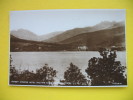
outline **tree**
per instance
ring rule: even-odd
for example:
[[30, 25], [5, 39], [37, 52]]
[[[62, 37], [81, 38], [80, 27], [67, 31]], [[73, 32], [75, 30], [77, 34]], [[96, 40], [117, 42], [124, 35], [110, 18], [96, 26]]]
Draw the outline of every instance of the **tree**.
[[64, 79], [64, 85], [75, 86], [84, 86], [88, 85], [87, 80], [83, 74], [81, 73], [79, 68], [71, 63], [70, 64], [70, 68], [69, 66], [68, 71], [67, 69], [64, 73], [64, 77], [65, 81]]
[[13, 61], [11, 55], [10, 56], [10, 82], [13, 81], [15, 81], [19, 79], [18, 76], [18, 70], [16, 70], [16, 69], [12, 64]]
[[54, 81], [54, 77], [56, 77], [56, 73], [58, 72], [51, 67], [48, 67], [48, 63], [47, 65], [46, 63], [44, 67], [39, 69], [36, 71], [36, 75], [35, 79], [38, 79], [35, 81], [41, 82], [45, 82], [46, 85], [53, 85]]
[[22, 74], [19, 74], [19, 77], [20, 81], [30, 81], [28, 82], [33, 81], [35, 80], [35, 74], [32, 72], [28, 70], [24, 70], [20, 73]]
[[91, 80], [91, 85], [95, 86], [102, 85], [119, 85], [117, 84], [126, 85], [127, 83], [126, 76], [124, 76], [124, 74], [126, 67], [121, 65], [121, 62], [119, 61], [115, 61], [115, 60], [117, 56], [116, 51], [112, 51], [112, 50], [110, 51], [104, 48], [102, 49], [100, 49], [99, 52], [102, 57], [103, 58], [98, 58], [94, 57], [89, 60], [88, 64], [88, 68], [86, 69], [86, 73], [87, 73]]

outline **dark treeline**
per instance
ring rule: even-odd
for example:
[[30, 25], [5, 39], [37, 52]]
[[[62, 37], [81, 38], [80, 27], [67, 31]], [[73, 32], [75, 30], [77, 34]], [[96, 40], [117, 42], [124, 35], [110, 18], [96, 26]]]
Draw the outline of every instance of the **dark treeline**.
[[[104, 48], [101, 48], [99, 51], [101, 58], [97, 57], [99, 58], [94, 57], [89, 60], [87, 69], [84, 71], [86, 72], [88, 76], [83, 75], [78, 67], [72, 63], [70, 63], [70, 65], [66, 71], [64, 73], [64, 78], [62, 81], [60, 78], [60, 83], [56, 85], [65, 86], [103, 86], [122, 85], [127, 85], [127, 78], [124, 74], [126, 69], [126, 66], [122, 66], [120, 61], [116, 61], [117, 56], [116, 51], [112, 50], [110, 50], [110, 51]], [[27, 70], [21, 71], [16, 70], [14, 66], [12, 64], [12, 59], [10, 56], [10, 84], [31, 85], [55, 85], [55, 83], [54, 77], [55, 79], [57, 72], [57, 71], [53, 69], [54, 68], [48, 66], [48, 64], [45, 64], [44, 67], [41, 68], [36, 70], [36, 72], [31, 71]]]

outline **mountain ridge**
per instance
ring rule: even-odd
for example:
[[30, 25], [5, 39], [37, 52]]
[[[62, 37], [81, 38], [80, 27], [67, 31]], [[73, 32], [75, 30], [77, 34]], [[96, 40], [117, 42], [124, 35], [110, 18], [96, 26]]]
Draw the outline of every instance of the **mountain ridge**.
[[69, 30], [63, 31], [54, 32], [46, 34], [39, 36], [35, 34], [35, 33], [25, 29], [12, 30], [10, 33], [12, 35], [18, 38], [27, 40], [40, 41], [52, 43], [62, 41], [66, 39], [77, 35], [80, 34], [88, 32], [90, 32], [106, 29], [113, 28], [121, 26], [124, 26], [124, 22], [123, 21], [119, 22], [112, 21], [112, 22], [107, 21], [103, 21], [103, 22], [96, 24], [97, 25], [81, 28], [74, 28]]
[[115, 49], [121, 51], [125, 50], [125, 28], [121, 26], [122, 27], [113, 28], [111, 29], [101, 30], [93, 32], [86, 33], [80, 34], [75, 36], [59, 42], [57, 43], [50, 43], [38, 41], [26, 40], [17, 38], [11, 35], [10, 37], [11, 49], [12, 52], [29, 51], [78, 51], [78, 48], [87, 47], [86, 51], [96, 51], [100, 48], [107, 48], [112, 49], [110, 48], [115, 47]]
[[66, 31], [61, 34], [58, 35], [47, 40], [44, 40], [44, 42], [55, 43], [57, 43], [64, 40], [72, 37], [83, 33], [92, 32], [100, 30], [109, 29], [118, 27], [123, 26], [124, 26], [124, 22], [116, 22], [112, 21], [112, 22], [105, 21], [103, 22], [102, 22], [91, 27], [77, 28], [76, 28], [69, 30]]

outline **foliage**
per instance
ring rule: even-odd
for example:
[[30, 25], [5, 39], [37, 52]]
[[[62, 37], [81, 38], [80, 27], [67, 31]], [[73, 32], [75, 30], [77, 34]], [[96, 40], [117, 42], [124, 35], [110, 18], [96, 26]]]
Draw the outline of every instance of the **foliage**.
[[35, 81], [42, 81], [46, 83], [44, 84], [53, 84], [54, 80], [54, 77], [56, 77], [56, 69], [55, 71], [52, 67], [48, 67], [48, 63], [47, 65], [46, 63], [44, 67], [37, 70], [36, 73], [36, 78], [34, 79], [38, 79]]
[[127, 83], [126, 76], [124, 76], [124, 74], [126, 67], [121, 65], [121, 63], [122, 62], [118, 61], [115, 60], [117, 56], [116, 51], [112, 51], [112, 50], [110, 51], [104, 48], [101, 48], [99, 51], [99, 52], [102, 57], [103, 58], [98, 58], [94, 57], [89, 60], [88, 64], [88, 68], [86, 69], [86, 73], [87, 73], [91, 80], [91, 85], [95, 86], [102, 85], [119, 85], [117, 84], [126, 85]]
[[75, 86], [84, 86], [88, 85], [87, 80], [83, 74], [81, 73], [79, 68], [71, 63], [70, 64], [70, 68], [69, 66], [68, 71], [67, 69], [64, 73], [64, 77], [65, 81], [64, 79], [64, 85]]

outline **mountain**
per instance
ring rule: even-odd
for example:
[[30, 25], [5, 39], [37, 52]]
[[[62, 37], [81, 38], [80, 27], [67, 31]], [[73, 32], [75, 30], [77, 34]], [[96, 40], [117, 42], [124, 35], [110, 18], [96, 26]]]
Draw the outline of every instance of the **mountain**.
[[46, 34], [39, 36], [32, 32], [28, 30], [24, 29], [19, 29], [17, 30], [13, 30], [9, 33], [12, 35], [20, 39], [29, 40], [38, 41], [42, 41], [53, 37], [62, 33], [61, 31], [57, 32], [53, 32], [48, 34]]
[[46, 34], [39, 36], [32, 32], [28, 30], [24, 29], [13, 30], [9, 33], [12, 35], [18, 38], [28, 40], [38, 41], [42, 41], [50, 43], [57, 43], [64, 40], [75, 36], [83, 33], [92, 32], [100, 30], [108, 29], [113, 28], [115, 28], [120, 26], [124, 26], [124, 22], [119, 22], [111, 21], [113, 22], [106, 21], [104, 21], [100, 23], [90, 27], [80, 28], [76, 28], [62, 32], [63, 31], [48, 33], [50, 34]]
[[20, 29], [18, 30], [14, 30], [10, 32], [10, 34], [18, 38], [28, 40], [39, 41], [39, 40], [38, 36], [34, 33], [28, 30], [24, 29]]
[[40, 41], [46, 40], [60, 34], [64, 32], [61, 31], [57, 31], [59, 32], [54, 32], [46, 34], [39, 36], [38, 37]]
[[59, 42], [60, 43], [48, 43], [39, 41], [27, 40], [21, 39], [16, 37], [12, 35], [10, 37], [10, 44], [11, 52], [31, 51], [78, 51], [78, 47], [86, 46], [89, 48], [86, 50], [93, 51], [97, 50], [101, 47], [109, 48], [114, 47], [116, 47], [116, 50], [125, 50], [125, 30], [124, 26], [122, 26], [118, 27], [109, 29], [100, 30], [92, 32], [83, 33], [67, 39]]
[[46, 40], [44, 40], [45, 42], [54, 43], [58, 43], [62, 41], [75, 36], [83, 33], [87, 33], [96, 31], [101, 30], [114, 28], [122, 26], [124, 26], [124, 22], [119, 22], [111, 21], [113, 22], [106, 21], [104, 21], [91, 27], [80, 28], [76, 28], [69, 30], [66, 31], [61, 34], [55, 36]]
[[62, 32], [55, 32], [40, 36], [37, 35], [32, 32], [28, 31], [29, 30], [20, 29], [16, 31], [11, 31], [11, 37], [10, 35], [11, 45], [11, 51], [76, 51], [80, 50], [78, 48], [83, 46], [84, 47], [86, 46], [88, 51], [96, 51], [100, 48], [102, 47], [109, 48], [114, 48], [117, 50], [125, 50], [125, 23], [123, 22], [112, 22], [104, 21], [94, 26], [82, 28], [77, 28], [69, 30]]
[[125, 23], [123, 22], [124, 21], [120, 22], [111, 21], [113, 22], [106, 21], [104, 21], [100, 23], [95, 25], [96, 26], [93, 26], [92, 30], [90, 32], [101, 30], [106, 29], [116, 28], [117, 27], [124, 26]]
[[122, 26], [118, 27], [109, 29], [100, 30], [92, 32], [89, 32], [77, 35], [73, 37], [71, 37], [62, 41], [61, 41], [58, 43], [65, 44], [70, 44], [74, 46], [74, 47], [81, 46], [85, 45], [86, 46], [90, 49], [88, 50], [94, 50], [100, 47], [107, 47], [105, 48], [109, 47], [109, 48], [113, 46], [118, 47], [125, 47], [125, 28]]

